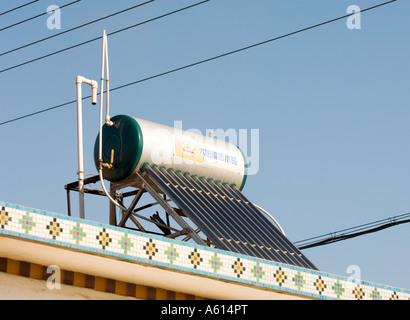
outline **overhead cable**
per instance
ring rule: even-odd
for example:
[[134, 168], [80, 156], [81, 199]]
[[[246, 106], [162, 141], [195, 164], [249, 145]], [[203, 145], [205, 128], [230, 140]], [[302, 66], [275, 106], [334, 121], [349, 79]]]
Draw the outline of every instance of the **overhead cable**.
[[296, 244], [300, 250], [324, 245], [360, 236], [371, 233], [377, 232], [391, 227], [410, 222], [410, 212], [402, 215], [391, 217], [381, 220], [353, 227], [338, 231], [325, 234], [307, 239], [294, 242], [295, 246]]
[[[39, 57], [13, 66], [2, 70], [0, 72], [1, 73], [23, 66], [55, 55], [64, 52], [96, 41], [101, 39], [100, 35], [99, 37], [94, 38], [65, 48], [45, 55]], [[130, 26], [123, 28], [107, 34], [107, 36], [110, 36], [142, 25], [151, 22], [171, 15], [197, 6], [205, 3], [211, 0], [205, 0], [195, 4], [161, 15]]]
[[30, 2], [19, 6], [8, 10], [1, 13], [0, 12], [0, 16], [7, 14], [22, 8], [32, 4], [39, 1], [40, 0], [35, 0]]
[[114, 13], [94, 20], [75, 27], [69, 29], [38, 40], [29, 43], [2, 53], [0, 53], [0, 56], [6, 55], [13, 52], [17, 51], [42, 42], [68, 33], [101, 21], [112, 17], [129, 11], [150, 3], [156, 1], [154, 0], [150, 0], [145, 2], [125, 9]]
[[[46, 11], [46, 12], [39, 14], [30, 18], [28, 18], [26, 19], [13, 24], [2, 28], [1, 27], [0, 32], [11, 28], [24, 23], [35, 19], [47, 14], [51, 13], [50, 11]], [[78, 0], [71, 2], [60, 7], [59, 8], [61, 9], [65, 7], [67, 7], [76, 3], [80, 2], [82, 0]]]
[[[111, 92], [144, 82], [150, 80], [192, 67], [224, 57], [256, 47], [265, 44], [281, 39], [325, 25], [351, 16], [358, 13], [355, 13], [346, 15], [330, 20], [308, 27], [292, 32], [264, 41], [257, 43], [209, 58], [167, 71], [154, 75], [135, 81], [110, 89]], [[65, 103], [64, 103], [48, 108], [5, 121], [0, 123], [0, 126], [19, 120], [42, 113], [56, 109], [70, 104], [76, 101], [70, 101]], [[360, 11], [364, 12], [389, 4], [398, 0], [392, 0]], [[92, 97], [90, 96], [83, 98], [86, 99]]]

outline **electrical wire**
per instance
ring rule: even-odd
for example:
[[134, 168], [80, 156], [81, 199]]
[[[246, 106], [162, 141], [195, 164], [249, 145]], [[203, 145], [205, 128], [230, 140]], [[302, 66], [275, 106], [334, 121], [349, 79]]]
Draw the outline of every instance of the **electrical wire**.
[[61, 32], [29, 43], [2, 53], [0, 53], [0, 56], [6, 55], [28, 47], [45, 41], [68, 33], [79, 29], [101, 21], [112, 17], [129, 11], [150, 3], [156, 1], [154, 0], [150, 0], [145, 2], [125, 9], [114, 13], [94, 20], [78, 26], [72, 28]]
[[[100, 35], [99, 37], [94, 38], [71, 46], [42, 56], [22, 63], [7, 68], [0, 71], [2, 73], [22, 66], [41, 60], [60, 53], [91, 43], [101, 39]], [[118, 30], [107, 34], [107, 36], [115, 35], [119, 33], [142, 25], [151, 22], [180, 12], [197, 6], [205, 3], [211, 0], [205, 0], [203, 1], [183, 8], [149, 19], [144, 21], [124, 28]]]
[[[46, 12], [37, 15], [18, 22], [8, 26], [1, 28], [0, 31], [1, 32], [3, 31], [11, 28], [24, 23], [35, 19], [47, 14], [51, 13], [50, 11], [46, 11]], [[58, 8], [62, 9], [62, 8], [70, 6], [79, 2], [83, 0], [77, 0], [72, 2], [71, 2], [60, 7]]]
[[295, 246], [296, 244], [300, 250], [324, 245], [360, 236], [371, 233], [377, 232], [391, 227], [410, 222], [410, 213], [406, 213], [398, 216], [392, 217], [377, 221], [365, 224], [326, 234], [294, 242]]
[[14, 8], [1, 13], [0, 12], [0, 16], [10, 13], [14, 11], [22, 8], [32, 4], [39, 1], [40, 0], [36, 0], [32, 1], [28, 3], [24, 4]]
[[[244, 47], [203, 60], [180, 67], [157, 74], [110, 89], [111, 92], [144, 82], [150, 80], [163, 76], [211, 61], [234, 54], [240, 52], [275, 41], [297, 34], [332, 23], [351, 16], [358, 13], [358, 12], [346, 15], [333, 19], [308, 27], [267, 40]], [[0, 123], [0, 126], [13, 122], [42, 113], [63, 107], [64, 106], [74, 103], [77, 100], [75, 100], [64, 103], [28, 114], [12, 119], [5, 121]], [[378, 5], [361, 10], [361, 12], [365, 12], [397, 1], [398, 0], [393, 0]], [[90, 96], [82, 98], [83, 100], [92, 97]], [[206, 0], [206, 1], [196, 4], [197, 5], [211, 0]]]
[[[207, 62], [229, 55], [252, 48], [287, 37], [319, 27], [328, 24], [344, 19], [356, 14], [361, 13], [378, 8], [397, 1], [398, 0], [392, 0], [387, 2], [373, 6], [351, 14], [349, 14], [330, 20], [302, 29], [277, 37], [261, 42], [242, 48], [233, 51], [211, 58], [181, 68], [183, 69]], [[7, 68], [0, 71], [1, 73], [26, 65], [49, 57], [81, 46], [98, 40], [101, 38], [97, 37], [77, 44], [51, 53], [45, 55]], [[109, 36], [134, 28], [141, 25], [158, 19], [163, 18], [169, 15], [177, 13], [181, 11], [189, 9], [196, 6], [210, 1], [211, 0], [206, 0], [177, 10], [145, 21], [110, 33], [107, 35]], [[170, 73], [181, 70], [179, 67], [178, 70], [171, 71]]]

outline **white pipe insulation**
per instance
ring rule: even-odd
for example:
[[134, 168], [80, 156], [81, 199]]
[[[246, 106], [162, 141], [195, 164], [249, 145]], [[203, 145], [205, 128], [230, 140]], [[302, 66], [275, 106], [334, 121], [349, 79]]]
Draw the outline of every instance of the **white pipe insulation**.
[[83, 157], [83, 139], [82, 110], [82, 84], [87, 84], [91, 86], [92, 90], [92, 103], [93, 105], [97, 104], [97, 94], [98, 84], [96, 81], [85, 78], [81, 76], [76, 76], [77, 100], [77, 128], [78, 150], [78, 166], [79, 188], [79, 202], [80, 218], [85, 219], [84, 206], [84, 180]]
[[99, 166], [98, 170], [101, 184], [104, 192], [111, 202], [125, 212], [127, 209], [116, 201], [109, 193], [106, 188], [104, 182], [103, 174], [102, 170], [104, 165], [102, 157], [102, 129], [103, 125], [102, 121], [103, 107], [103, 92], [104, 82], [105, 66], [106, 68], [106, 98], [106, 111], [105, 122], [108, 126], [112, 126], [113, 122], [110, 120], [109, 111], [109, 76], [108, 53], [108, 47], [106, 31], [103, 31], [102, 52], [101, 79], [100, 98], [100, 104], [99, 139]]

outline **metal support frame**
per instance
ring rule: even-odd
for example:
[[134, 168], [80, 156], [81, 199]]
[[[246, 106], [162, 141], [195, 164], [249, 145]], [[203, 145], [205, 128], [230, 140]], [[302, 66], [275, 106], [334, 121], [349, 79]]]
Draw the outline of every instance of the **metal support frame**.
[[[71, 202], [70, 191], [76, 191], [81, 192], [80, 189], [80, 185], [79, 181], [75, 181], [64, 186], [67, 192], [67, 203], [68, 215], [71, 216]], [[99, 176], [94, 176], [83, 180], [84, 185], [82, 189], [84, 193], [86, 193], [98, 195], [104, 195], [102, 191], [95, 189], [85, 188], [84, 186], [99, 181]]]
[[144, 184], [145, 188], [151, 195], [165, 210], [183, 229], [184, 233], [185, 234], [189, 235], [197, 244], [206, 245], [205, 243], [197, 234], [174, 210], [149, 184], [144, 179], [141, 175], [137, 174], [142, 181], [144, 181]]
[[[125, 213], [123, 213], [123, 216], [119, 224], [117, 225], [120, 227], [124, 227], [125, 223], [132, 213], [136, 205], [142, 196], [144, 189], [142, 188], [141, 187], [138, 191], [137, 195], [134, 198], [132, 202]], [[142, 226], [138, 226], [141, 228], [142, 228]]]
[[[146, 233], [158, 234], [170, 238], [176, 238], [181, 236], [185, 236], [181, 241], [187, 241], [191, 239], [198, 244], [203, 245], [209, 245], [208, 240], [204, 240], [197, 234], [202, 230], [198, 229], [194, 230], [183, 218], [186, 214], [179, 208], [174, 208], [169, 204], [172, 200], [158, 187], [154, 181], [138, 173], [132, 180], [119, 183], [110, 183], [110, 196], [123, 205], [124, 199], [133, 196], [131, 202], [128, 207], [124, 206], [127, 210], [121, 210], [121, 219], [117, 223], [117, 207], [110, 200], [109, 213], [109, 224]], [[159, 216], [155, 214], [148, 218], [138, 213], [149, 208], [156, 205], [160, 205], [165, 211], [166, 221], [165, 223]], [[68, 215], [71, 216], [70, 191], [79, 191], [79, 184], [78, 181], [64, 185], [67, 192], [67, 197]], [[156, 202], [143, 205], [137, 208], [136, 207], [144, 193], [148, 193]], [[148, 221], [160, 229], [162, 233], [150, 231], [143, 227], [139, 220]], [[85, 193], [107, 197], [102, 190], [83, 187]], [[97, 175], [84, 180], [84, 185], [99, 182], [99, 176]], [[181, 229], [177, 229], [171, 226], [169, 216], [178, 224]], [[118, 194], [119, 191], [129, 187], [135, 188], [135, 190]], [[126, 225], [130, 219], [138, 229], [134, 229]]]

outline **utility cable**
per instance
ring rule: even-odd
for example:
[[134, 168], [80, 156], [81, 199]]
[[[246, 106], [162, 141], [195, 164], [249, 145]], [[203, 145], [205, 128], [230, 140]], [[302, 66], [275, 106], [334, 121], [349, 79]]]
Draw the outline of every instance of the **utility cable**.
[[[341, 17], [330, 20], [305, 28], [289, 33], [261, 42], [238, 49], [203, 60], [180, 67], [148, 77], [132, 82], [110, 89], [111, 92], [125, 88], [134, 85], [163, 76], [182, 70], [211, 61], [230, 55], [271, 42], [303, 32], [346, 18], [358, 13], [357, 11], [356, 13], [345, 15]], [[76, 100], [74, 100], [45, 109], [41, 110], [12, 119], [5, 121], [0, 123], [0, 126], [19, 120], [42, 113], [56, 109], [70, 104], [76, 102]], [[392, 0], [360, 11], [364, 12], [389, 4], [398, 0]], [[88, 96], [82, 100], [92, 97]]]
[[[47, 14], [51, 13], [51, 11], [47, 11], [45, 12], [37, 15], [18, 22], [13, 24], [6, 27], [1, 28], [0, 31], [0, 32], [11, 28], [24, 23], [35, 19]], [[80, 2], [82, 0], [78, 0], [71, 2], [60, 7], [59, 8], [61, 9], [65, 7], [67, 7], [76, 3]]]
[[295, 242], [294, 243], [301, 250], [305, 249], [324, 245], [344, 240], [349, 239], [367, 234], [377, 232], [391, 227], [410, 222], [410, 212], [405, 214], [388, 218], [370, 223], [365, 224], [334, 232], [326, 234]]
[[0, 53], [0, 56], [6, 55], [13, 52], [17, 51], [42, 42], [62, 35], [79, 29], [101, 21], [112, 17], [129, 11], [139, 7], [150, 3], [155, 1], [156, 0], [151, 0], [125, 9], [114, 13], [94, 20], [78, 26], [72, 28], [52, 35], [32, 42], [21, 46], [2, 53]]
[[36, 0], [32, 1], [28, 3], [24, 4], [14, 8], [1, 13], [0, 12], [0, 16], [10, 13], [14, 11], [22, 8], [32, 4], [39, 1], [40, 0]]
[[[344, 16], [330, 20], [305, 28], [292, 32], [273, 38], [247, 46], [228, 52], [209, 58], [196, 62], [180, 67], [161, 73], [139, 80], [125, 84], [110, 90], [113, 91], [120, 89], [153, 79], [159, 77], [163, 76], [179, 71], [202, 64], [231, 55], [259, 46], [275, 41], [301, 33], [322, 26], [347, 18], [359, 12], [345, 15]], [[365, 12], [390, 3], [397, 1], [398, 0], [393, 0], [360, 11]]]
[[[43, 59], [63, 52], [94, 42], [101, 39], [101, 36], [71, 46], [42, 56], [7, 68], [0, 71], [1, 73], [23, 66]], [[205, 0], [195, 4], [161, 15], [127, 27], [118, 30], [107, 34], [107, 36], [110, 36], [142, 25], [151, 22], [180, 12], [197, 6], [205, 3], [211, 0]]]

